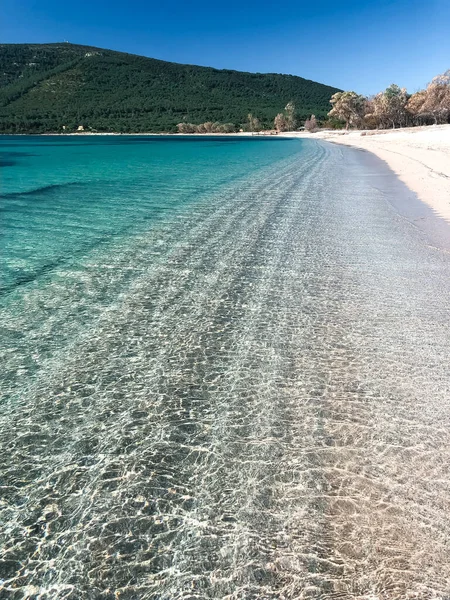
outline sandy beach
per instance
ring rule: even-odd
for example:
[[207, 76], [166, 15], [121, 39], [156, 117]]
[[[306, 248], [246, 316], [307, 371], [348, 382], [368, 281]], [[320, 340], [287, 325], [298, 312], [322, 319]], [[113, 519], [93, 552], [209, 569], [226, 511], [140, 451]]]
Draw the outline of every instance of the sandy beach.
[[314, 134], [304, 133], [298, 135], [306, 138], [320, 138], [335, 143], [356, 147], [373, 153], [386, 162], [397, 175], [422, 201], [426, 203], [442, 218], [450, 222], [450, 125], [420, 127], [381, 131], [319, 132]]

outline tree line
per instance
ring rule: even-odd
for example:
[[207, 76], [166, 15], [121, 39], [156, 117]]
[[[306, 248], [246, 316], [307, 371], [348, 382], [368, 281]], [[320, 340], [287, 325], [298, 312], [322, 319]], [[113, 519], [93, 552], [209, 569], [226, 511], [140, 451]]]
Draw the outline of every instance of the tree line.
[[[196, 125], [197, 124], [182, 122], [177, 125], [178, 133], [195, 133], [199, 134], [210, 133], [233, 133], [238, 131], [245, 132], [259, 132], [267, 129], [258, 117], [256, 117], [250, 112], [247, 117], [247, 121], [238, 127], [232, 123], [206, 122]], [[286, 106], [283, 112], [278, 113], [275, 118], [273, 123], [273, 127], [277, 132], [294, 131], [298, 122], [295, 105], [291, 100]]]
[[[331, 98], [332, 109], [328, 112], [328, 119], [319, 121], [313, 113], [304, 123], [304, 129], [313, 133], [320, 127], [339, 128], [343, 126], [356, 128], [379, 129], [435, 124], [444, 124], [450, 122], [450, 70], [433, 78], [426, 88], [410, 95], [406, 89], [393, 84], [381, 92], [369, 98], [352, 91], [336, 92]], [[182, 133], [233, 133], [239, 129], [231, 123], [217, 123], [207, 122], [199, 125], [184, 123], [178, 124], [178, 131]], [[278, 132], [295, 131], [299, 122], [294, 102], [290, 101], [282, 112], [277, 114], [272, 127]], [[258, 132], [264, 129], [259, 119], [249, 112], [246, 124], [240, 126], [240, 131]]]
[[371, 97], [362, 96], [353, 91], [336, 92], [331, 98], [332, 110], [328, 113], [329, 119], [337, 119], [345, 124], [346, 130], [350, 127], [359, 128], [378, 129], [435, 124], [444, 124], [450, 122], [450, 70], [433, 78], [426, 88], [410, 95], [405, 88], [401, 88], [395, 84], [390, 85], [386, 90]]

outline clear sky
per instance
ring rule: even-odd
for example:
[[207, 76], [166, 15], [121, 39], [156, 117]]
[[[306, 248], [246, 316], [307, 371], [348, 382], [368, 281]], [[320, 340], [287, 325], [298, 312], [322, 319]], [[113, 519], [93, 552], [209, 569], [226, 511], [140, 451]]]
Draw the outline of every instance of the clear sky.
[[435, 75], [450, 68], [450, 0], [308, 0], [288, 0], [281, 2], [269, 0], [107, 0], [0, 0], [0, 42], [10, 43], [67, 41], [129, 52], [171, 61], [250, 71], [289, 73], [366, 94], [375, 93], [394, 82], [413, 92], [422, 87]]

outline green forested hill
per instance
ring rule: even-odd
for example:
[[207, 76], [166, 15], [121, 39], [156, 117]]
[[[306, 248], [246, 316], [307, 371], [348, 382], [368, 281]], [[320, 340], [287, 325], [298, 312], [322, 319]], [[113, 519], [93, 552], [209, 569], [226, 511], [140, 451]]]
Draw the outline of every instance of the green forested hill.
[[318, 117], [324, 117], [330, 108], [329, 99], [337, 89], [295, 76], [275, 74], [256, 74], [173, 63], [107, 50], [64, 43], [52, 44], [0, 44], [0, 132], [50, 132], [75, 130], [79, 125], [99, 131], [137, 132], [150, 131], [175, 131], [178, 122], [200, 123], [208, 121], [232, 122], [238, 127], [245, 122], [249, 111], [266, 127], [270, 127], [276, 114], [291, 100], [296, 104], [298, 120], [303, 120], [313, 113]]

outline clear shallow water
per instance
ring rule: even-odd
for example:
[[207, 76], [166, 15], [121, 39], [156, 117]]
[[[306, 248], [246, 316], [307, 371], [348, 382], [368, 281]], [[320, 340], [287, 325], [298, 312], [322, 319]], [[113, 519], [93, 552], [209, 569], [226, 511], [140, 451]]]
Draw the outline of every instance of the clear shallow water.
[[260, 140], [238, 141], [234, 138], [202, 140], [144, 137], [115, 136], [67, 138], [45, 136], [32, 138], [7, 137], [1, 142], [0, 157], [3, 161], [1, 194], [4, 243], [2, 257], [3, 289], [12, 289], [18, 284], [28, 282], [68, 260], [73, 259], [112, 239], [115, 244], [119, 236], [132, 236], [156, 220], [164, 218], [164, 212], [191, 204], [217, 188], [300, 151], [299, 142]]
[[0, 569], [0, 598], [184, 598], [290, 598], [435, 598], [449, 596], [449, 469], [450, 460], [449, 319], [449, 254], [430, 245], [424, 235], [388, 202], [407, 193], [378, 162], [352, 150], [298, 141], [153, 141], [131, 138], [2, 138], [5, 282], [2, 298], [4, 405], [1, 417], [2, 531]]

